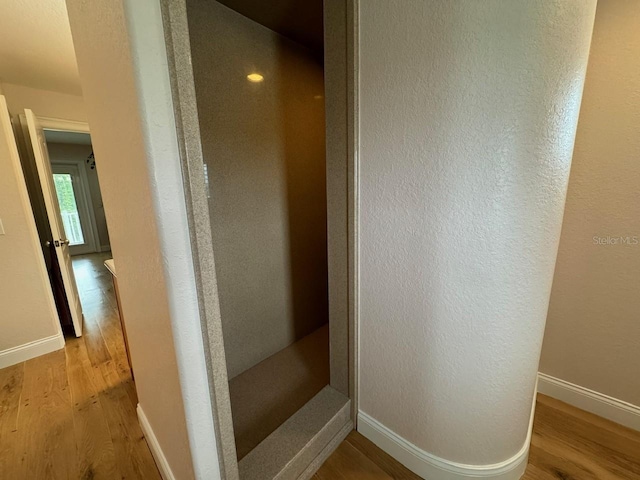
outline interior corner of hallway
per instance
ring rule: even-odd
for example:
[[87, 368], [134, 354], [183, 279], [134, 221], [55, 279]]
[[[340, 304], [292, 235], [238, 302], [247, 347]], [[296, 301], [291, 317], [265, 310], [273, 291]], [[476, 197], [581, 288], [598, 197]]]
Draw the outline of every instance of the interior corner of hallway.
[[360, 106], [360, 334], [360, 410], [430, 456], [452, 464], [479, 466], [499, 464], [525, 452], [539, 359], [560, 231], [596, 5], [595, 0], [566, 3], [562, 1], [437, 1], [369, 0], [360, 2]]
[[562, 231], [540, 366], [541, 372], [640, 407], [640, 317], [640, 243], [640, 111], [640, 2], [632, 0], [608, 0], [598, 2], [589, 62], [577, 134]]

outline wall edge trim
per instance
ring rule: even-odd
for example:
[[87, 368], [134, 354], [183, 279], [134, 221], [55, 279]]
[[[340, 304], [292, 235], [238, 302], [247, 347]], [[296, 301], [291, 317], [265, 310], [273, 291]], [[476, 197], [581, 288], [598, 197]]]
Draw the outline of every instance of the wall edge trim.
[[538, 377], [538, 392], [614, 422], [640, 432], [640, 406], [635, 405], [570, 382], [539, 372]]
[[43, 338], [7, 349], [0, 351], [0, 368], [8, 367], [64, 348], [65, 342], [62, 332], [58, 332], [57, 334]]
[[42, 116], [37, 116], [43, 129], [67, 131], [79, 133], [90, 133], [88, 122]]
[[151, 452], [157, 467], [163, 480], [176, 480], [176, 479], [164, 454], [152, 428], [140, 404], [138, 403], [136, 410], [139, 422], [142, 432]]
[[358, 431], [387, 453], [418, 475], [424, 478], [443, 480], [453, 480], [475, 478], [480, 478], [496, 480], [518, 480], [524, 473], [527, 466], [529, 449], [532, 431], [534, 408], [532, 410], [527, 437], [523, 446], [514, 456], [502, 462], [489, 465], [467, 465], [447, 460], [432, 454], [421, 449], [391, 430], [363, 411], [359, 411], [358, 418]]

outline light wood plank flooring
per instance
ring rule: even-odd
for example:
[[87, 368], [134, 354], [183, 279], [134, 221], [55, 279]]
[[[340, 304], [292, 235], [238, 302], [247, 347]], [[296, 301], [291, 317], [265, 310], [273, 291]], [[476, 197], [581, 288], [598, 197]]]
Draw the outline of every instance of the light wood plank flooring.
[[0, 479], [110, 479], [157, 479], [161, 478], [139, 426], [135, 409], [138, 402], [126, 357], [111, 278], [103, 263], [110, 254], [93, 254], [73, 258], [73, 264], [85, 316], [84, 335], [79, 338], [67, 336], [65, 349], [0, 370]]
[[[640, 433], [626, 428], [543, 395], [538, 394], [533, 435], [528, 467], [522, 480], [611, 480], [615, 479], [640, 480]], [[313, 478], [317, 480], [387, 480], [391, 479], [420, 480], [418, 477], [357, 432], [351, 432], [347, 438], [322, 466]]]
[[[0, 479], [141, 479], [160, 480], [159, 474], [138, 424], [135, 409], [137, 401], [125, 353], [111, 279], [102, 265], [108, 254], [75, 257], [74, 264], [85, 315], [85, 334], [80, 338], [67, 337], [66, 349], [0, 370]], [[640, 433], [628, 429], [539, 394], [529, 464], [524, 480], [606, 480], [613, 479], [640, 480]], [[358, 433], [353, 431], [314, 476], [314, 480], [385, 480], [392, 479], [415, 480], [419, 478]]]

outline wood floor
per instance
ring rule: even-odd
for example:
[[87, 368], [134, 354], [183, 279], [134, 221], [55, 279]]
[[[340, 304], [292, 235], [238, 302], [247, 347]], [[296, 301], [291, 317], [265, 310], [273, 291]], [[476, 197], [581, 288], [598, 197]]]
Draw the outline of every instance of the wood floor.
[[67, 336], [65, 349], [0, 370], [0, 479], [74, 479], [148, 479], [153, 480], [161, 478], [139, 426], [135, 410], [137, 401], [124, 347], [110, 275], [102, 265], [108, 253], [74, 257], [73, 263], [85, 316], [84, 335], [79, 338]]
[[[522, 480], [602, 480], [616, 479], [640, 480], [640, 433], [626, 428], [543, 395], [538, 394], [533, 435], [528, 467]], [[351, 432], [347, 438], [321, 467], [314, 477], [315, 480], [387, 480], [392, 479], [415, 480], [421, 479], [404, 467], [357, 432]]]
[[[138, 424], [135, 409], [137, 401], [124, 349], [111, 278], [102, 265], [107, 254], [75, 257], [74, 264], [85, 315], [85, 332], [82, 338], [67, 337], [66, 349], [0, 370], [0, 479], [22, 480], [59, 479], [139, 479], [160, 480], [160, 476]], [[539, 394], [528, 468], [523, 480], [606, 480], [613, 479], [640, 480], [640, 434]], [[398, 479], [415, 480], [419, 478], [358, 433], [353, 431], [313, 476], [315, 480], [378, 480]]]

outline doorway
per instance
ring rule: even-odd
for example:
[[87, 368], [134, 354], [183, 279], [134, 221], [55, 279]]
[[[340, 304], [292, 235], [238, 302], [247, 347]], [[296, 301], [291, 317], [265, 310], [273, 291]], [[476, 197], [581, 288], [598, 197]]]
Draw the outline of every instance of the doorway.
[[110, 245], [105, 215], [90, 134], [43, 128], [57, 197], [66, 238], [70, 241], [69, 246], [70, 256], [110, 251]]
[[[215, 313], [206, 317], [208, 332], [215, 332], [216, 344], [210, 343], [213, 380], [225, 478], [297, 478], [308, 466], [303, 459], [323, 458], [327, 438], [340, 438], [353, 428], [356, 404], [355, 357], [356, 334], [355, 285], [355, 167], [352, 143], [353, 98], [349, 74], [353, 39], [348, 24], [354, 6], [349, 2], [312, 2], [323, 55], [304, 45], [299, 38], [289, 38], [290, 30], [280, 31], [282, 24], [270, 22], [263, 9], [246, 9], [238, 2], [186, 1], [186, 11], [169, 11], [171, 25], [188, 25], [188, 31], [171, 32], [170, 56], [176, 71], [193, 73], [184, 81], [173, 78], [174, 99], [190, 98], [197, 104], [197, 117], [178, 108], [188, 179], [185, 183], [192, 206], [194, 234], [205, 247], [198, 250], [202, 300], [220, 305]], [[302, 10], [311, 6], [293, 1], [282, 5], [282, 18], [297, 24]], [[259, 459], [274, 458], [266, 470]]]
[[[203, 157], [208, 172], [211, 234], [215, 261], [236, 451], [239, 462], [330, 384], [326, 155], [324, 71], [322, 59], [323, 3], [314, 2], [313, 26], [318, 38], [314, 44], [283, 36], [262, 16], [262, 10], [248, 9], [228, 0], [224, 2], [187, 1], [195, 88], [200, 117]], [[292, 2], [301, 9], [305, 2]]]
[[30, 144], [33, 162], [30, 174], [32, 181], [31, 196], [37, 223], [43, 227], [38, 228], [62, 329], [77, 336], [82, 335], [86, 300], [78, 293], [87, 287], [78, 283], [72, 258], [78, 255], [86, 255], [110, 252], [108, 232], [88, 125], [84, 123], [35, 116], [33, 111], [27, 110], [19, 117], [26, 143]]

